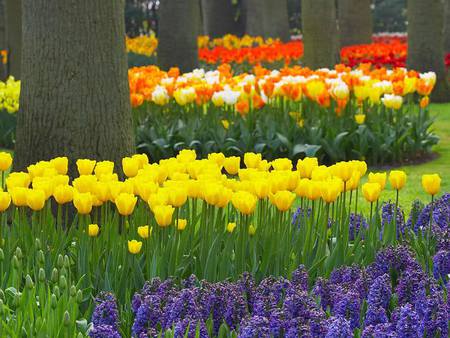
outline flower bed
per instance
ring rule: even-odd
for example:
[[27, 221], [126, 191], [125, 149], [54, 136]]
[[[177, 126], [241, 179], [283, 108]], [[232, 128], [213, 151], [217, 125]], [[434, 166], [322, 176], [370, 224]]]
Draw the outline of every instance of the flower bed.
[[247, 151], [260, 152], [267, 158], [288, 157], [295, 160], [302, 156], [316, 156], [326, 163], [333, 163], [340, 160], [364, 159], [370, 164], [396, 163], [428, 154], [438, 138], [429, 131], [432, 121], [427, 110], [428, 96], [435, 83], [435, 73], [419, 73], [399, 68], [394, 70], [372, 69], [365, 64], [354, 70], [339, 64], [334, 70], [322, 69], [313, 72], [307, 68], [295, 67], [271, 71], [257, 66], [253, 73], [233, 75], [229, 66], [223, 65], [216, 70], [207, 72], [201, 69], [182, 75], [175, 68], [166, 73], [153, 66], [134, 68], [129, 71], [131, 99], [137, 123], [137, 151], [147, 153], [150, 157], [157, 160], [173, 156], [182, 148], [195, 148], [202, 157], [211, 152], [223, 152], [227, 155], [241, 155]]

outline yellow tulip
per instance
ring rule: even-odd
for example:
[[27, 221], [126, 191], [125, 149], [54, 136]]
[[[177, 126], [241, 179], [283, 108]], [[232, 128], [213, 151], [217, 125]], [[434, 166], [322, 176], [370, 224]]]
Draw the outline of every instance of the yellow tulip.
[[422, 185], [425, 192], [433, 196], [440, 192], [441, 179], [439, 175], [437, 174], [426, 174], [422, 176]]
[[73, 201], [74, 189], [72, 186], [66, 185], [59, 185], [57, 186], [56, 186], [53, 192], [53, 196], [58, 204], [64, 204]]
[[99, 180], [101, 176], [106, 175], [110, 175], [113, 173], [114, 169], [114, 162], [108, 161], [99, 161], [101, 162], [97, 162], [97, 163], [94, 170], [95, 175]]
[[332, 203], [336, 201], [341, 192], [341, 182], [343, 181], [337, 180], [331, 180], [327, 181], [324, 181], [320, 186], [320, 193], [323, 200], [327, 203]]
[[23, 187], [14, 187], [9, 190], [13, 204], [18, 207], [28, 206], [27, 205], [27, 198], [28, 190], [30, 189]]
[[133, 159], [137, 159], [138, 160], [140, 164], [139, 163], [139, 168], [143, 168], [145, 165], [149, 164], [149, 159], [147, 155], [145, 154], [136, 154], [132, 156]]
[[290, 159], [286, 158], [278, 158], [280, 159], [276, 159], [270, 163], [275, 170], [292, 170], [292, 162]]
[[368, 182], [371, 183], [378, 183], [380, 186], [381, 190], [384, 190], [386, 183], [387, 175], [384, 171], [384, 173], [374, 173], [370, 172], [368, 176]]
[[88, 227], [88, 235], [91, 237], [97, 237], [99, 233], [99, 229], [100, 229], [98, 225], [96, 224], [89, 224]]
[[146, 239], [151, 235], [152, 229], [147, 225], [143, 226], [139, 226], [137, 230], [138, 234], [141, 238]]
[[5, 171], [9, 169], [11, 167], [13, 159], [12, 158], [11, 154], [6, 152], [0, 152], [0, 171]]
[[321, 186], [321, 182], [317, 181], [311, 181], [313, 180], [307, 182], [309, 183], [306, 186], [306, 196], [308, 199], [312, 201], [316, 200], [321, 196], [321, 192], [320, 188]]
[[301, 178], [311, 178], [312, 172], [314, 168], [318, 167], [318, 159], [316, 158], [305, 157], [303, 160], [298, 160], [297, 165], [296, 167], [300, 174]]
[[80, 176], [81, 175], [91, 175], [93, 171], [96, 164], [96, 162], [95, 160], [83, 159], [78, 159], [76, 162], [77, 168]]
[[8, 189], [8, 190], [15, 187], [22, 187], [27, 188], [31, 182], [31, 179], [29, 174], [28, 173], [20, 172], [12, 172], [14, 173], [10, 173], [6, 179], [6, 185]]
[[259, 199], [264, 199], [268, 197], [269, 195], [269, 186], [268, 182], [261, 180], [257, 180], [259, 181], [253, 181], [253, 190], [256, 195]]
[[224, 163], [224, 167], [227, 173], [231, 175], [233, 175], [237, 174], [240, 168], [240, 158], [235, 156], [233, 156], [225, 158]]
[[401, 190], [405, 185], [406, 184], [407, 176], [405, 172], [400, 170], [392, 170], [389, 175], [389, 180], [392, 187], [396, 190]]
[[138, 254], [141, 250], [142, 246], [142, 242], [141, 241], [131, 240], [132, 241], [128, 241], [128, 249], [131, 254]]
[[382, 190], [380, 184], [378, 183], [364, 183], [362, 187], [362, 191], [365, 198], [368, 202], [374, 202], [378, 200], [380, 196]]
[[150, 195], [156, 193], [158, 189], [158, 185], [156, 183], [152, 182], [142, 182], [138, 181], [137, 190], [139, 196], [140, 196], [142, 200], [147, 201], [148, 201]]
[[232, 201], [233, 206], [240, 212], [245, 215], [249, 215], [253, 213], [256, 207], [257, 201], [257, 197], [252, 194], [248, 192], [244, 191], [240, 191], [233, 194]]
[[158, 205], [154, 207], [153, 211], [157, 224], [162, 227], [166, 227], [170, 225], [172, 221], [172, 217], [173, 215], [174, 209], [172, 206], [168, 205]]
[[135, 177], [138, 173], [140, 166], [141, 162], [137, 158], [129, 157], [124, 157], [122, 160], [122, 167], [124, 174], [128, 177]]
[[364, 124], [366, 116], [365, 114], [355, 114], [354, 118], [356, 123], [360, 125], [363, 124]]
[[87, 192], [88, 193], [76, 193], [74, 194], [73, 203], [79, 214], [85, 215], [90, 213], [92, 209], [93, 203], [93, 199], [91, 193]]
[[277, 209], [283, 212], [289, 210], [296, 196], [295, 194], [289, 191], [283, 190], [285, 191], [279, 191], [274, 194], [269, 195], [271, 203], [277, 207]]
[[176, 157], [177, 161], [183, 163], [187, 163], [195, 161], [196, 157], [196, 153], [195, 150], [187, 149], [182, 149]]
[[93, 175], [83, 175], [74, 179], [72, 184], [75, 189], [79, 192], [81, 193], [92, 192], [97, 182], [97, 177]]
[[3, 211], [7, 210], [11, 203], [11, 195], [7, 192], [0, 191], [0, 212], [5, 212]]
[[341, 179], [345, 182], [346, 182], [351, 179], [354, 169], [354, 168], [350, 162], [349, 162], [342, 161], [337, 163], [333, 166], [331, 168], [333, 175], [340, 178]]
[[137, 201], [137, 197], [132, 194], [126, 193], [120, 193], [116, 198], [115, 200], [115, 204], [120, 215], [124, 216], [128, 216], [132, 214], [134, 210]]
[[208, 160], [209, 160], [217, 164], [220, 168], [223, 167], [225, 160], [225, 155], [222, 153], [212, 153], [208, 154]]
[[187, 220], [185, 219], [177, 219], [176, 222], [176, 226], [179, 231], [183, 231], [186, 227], [187, 223]]
[[230, 222], [228, 223], [226, 228], [227, 232], [232, 233], [236, 227], [238, 225], [234, 222]]
[[41, 190], [30, 189], [27, 194], [27, 203], [28, 207], [32, 209], [33, 211], [37, 211], [42, 210], [45, 204], [46, 198], [45, 192]]
[[248, 232], [250, 236], [251, 236], [255, 235], [256, 231], [256, 227], [251, 224], [249, 227]]
[[51, 160], [50, 161], [56, 171], [61, 175], [66, 175], [68, 171], [68, 158], [66, 157], [57, 157]]
[[156, 193], [152, 194], [151, 193], [147, 202], [151, 210], [154, 211], [155, 206], [163, 205], [167, 205], [169, 200], [169, 197], [167, 191], [161, 189]]
[[262, 160], [262, 155], [259, 153], [256, 154], [256, 153], [249, 152], [244, 154], [244, 164], [245, 164], [247, 168], [258, 168], [260, 163]]
[[169, 204], [170, 204], [175, 207], [180, 207], [182, 206], [186, 203], [187, 199], [187, 191], [185, 188], [179, 187], [173, 187], [168, 190], [169, 200]]

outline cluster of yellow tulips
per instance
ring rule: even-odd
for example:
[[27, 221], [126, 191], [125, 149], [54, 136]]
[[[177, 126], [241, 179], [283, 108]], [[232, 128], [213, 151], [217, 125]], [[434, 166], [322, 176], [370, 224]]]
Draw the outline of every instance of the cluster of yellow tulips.
[[20, 88], [20, 81], [16, 81], [14, 77], [10, 77], [4, 82], [0, 81], [0, 110], [5, 109], [9, 113], [13, 113], [17, 112], [19, 108]]
[[[183, 150], [175, 157], [150, 164], [147, 155], [138, 154], [122, 159], [122, 171], [126, 178], [123, 180], [114, 172], [114, 162], [83, 159], [75, 161], [79, 175], [71, 183], [68, 174], [68, 157], [58, 157], [48, 161], [42, 161], [28, 167], [26, 172], [11, 172], [5, 180], [7, 190], [0, 192], [0, 212], [8, 209], [11, 203], [16, 207], [27, 207], [35, 211], [43, 209], [49, 199], [53, 198], [57, 204], [62, 205], [72, 202], [79, 215], [89, 215], [94, 208], [111, 203], [120, 215], [127, 217], [132, 215], [138, 202], [147, 204], [153, 215], [157, 225], [165, 227], [175, 224], [178, 230], [183, 231], [189, 225], [186, 218], [181, 218], [183, 207], [188, 201], [202, 200], [208, 205], [246, 216], [252, 216], [259, 203], [268, 203], [282, 213], [290, 211], [297, 197], [303, 202], [320, 200], [328, 204], [333, 203], [341, 196], [348, 192], [358, 191], [361, 178], [366, 174], [367, 166], [364, 161], [339, 162], [331, 166], [319, 165], [317, 158], [305, 158], [297, 161], [295, 171], [292, 161], [286, 158], [280, 158], [270, 162], [264, 159], [258, 153], [245, 153], [242, 167], [240, 157], [227, 157], [220, 153], [210, 153], [207, 159], [198, 159], [194, 150]], [[362, 185], [362, 192], [366, 200], [372, 203], [378, 200], [388, 178], [387, 173], [368, 173], [368, 182]], [[423, 187], [427, 193], [434, 195], [439, 192], [441, 180], [437, 174], [423, 176]], [[405, 186], [407, 177], [404, 171], [392, 170], [389, 175], [389, 183], [397, 191]], [[8, 153], [0, 153], [0, 171], [5, 172], [12, 165], [12, 156]], [[151, 228], [141, 225], [137, 230], [140, 237], [145, 239], [151, 235]], [[91, 224], [88, 228], [88, 235], [94, 237], [99, 233], [99, 225]], [[223, 229], [232, 232], [236, 226], [236, 222], [228, 222]], [[130, 242], [130, 252], [140, 251], [135, 249], [138, 242]], [[174, 223], [173, 216], [175, 211], [177, 216]]]

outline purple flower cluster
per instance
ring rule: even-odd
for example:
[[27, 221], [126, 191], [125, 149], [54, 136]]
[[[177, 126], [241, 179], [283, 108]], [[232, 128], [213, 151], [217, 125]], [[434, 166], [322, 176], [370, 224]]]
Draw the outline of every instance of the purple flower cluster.
[[368, 229], [369, 225], [367, 221], [362, 215], [352, 213], [350, 214], [349, 223], [349, 240], [353, 240], [358, 237], [359, 234], [362, 229]]
[[[405, 234], [406, 223], [405, 223], [403, 210], [399, 207], [397, 207], [397, 214], [395, 214], [395, 204], [396, 203], [388, 202], [383, 203], [381, 211], [381, 223], [382, 229], [380, 235], [381, 237], [385, 227], [396, 226], [397, 232], [397, 239], [401, 235]], [[395, 215], [396, 215], [396, 220], [394, 220]]]
[[93, 338], [122, 338], [118, 330], [119, 322], [119, 318], [117, 306], [115, 298], [111, 293], [101, 292], [95, 300], [96, 305], [92, 317], [92, 324], [93, 326], [88, 335]]

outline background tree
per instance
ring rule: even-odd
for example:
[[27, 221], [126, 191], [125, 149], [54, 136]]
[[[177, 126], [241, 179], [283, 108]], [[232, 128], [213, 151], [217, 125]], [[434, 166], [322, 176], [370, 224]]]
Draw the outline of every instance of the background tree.
[[232, 0], [217, 0], [213, 1], [209, 0], [202, 0], [204, 32], [212, 38], [222, 37], [227, 34], [233, 34], [241, 37], [245, 28], [242, 15], [239, 15], [239, 8], [238, 3], [233, 3]]
[[444, 38], [444, 52], [450, 52], [450, 1], [447, 0], [446, 2], [445, 11], [445, 19]]
[[290, 39], [289, 26], [289, 21], [287, 0], [245, 0], [246, 12], [246, 33], [252, 36], [261, 36], [265, 38], [279, 38], [284, 41], [288, 41]]
[[[6, 26], [5, 21], [6, 17], [5, 12], [5, 5], [4, 0], [0, 0], [0, 51], [5, 50], [7, 50], [6, 37]], [[6, 77], [6, 66], [3, 62], [3, 58], [0, 54], [0, 81], [4, 80]]]
[[110, 1], [96, 0], [60, 0], [56, 1], [40, 0], [23, 0], [23, 19], [25, 23], [23, 34], [22, 89], [17, 124], [17, 137], [15, 159], [15, 170], [22, 170], [31, 163], [57, 156], [69, 156], [73, 167], [73, 160], [79, 158], [108, 159], [120, 163], [122, 157], [134, 152], [134, 143], [128, 83], [125, 47], [124, 4], [123, 0]]
[[314, 69], [324, 67], [332, 67], [339, 61], [337, 28], [335, 0], [302, 0], [302, 26], [304, 49], [303, 63], [307, 66]]
[[371, 6], [372, 0], [338, 0], [338, 15], [340, 39], [340, 47], [351, 45], [362, 44], [367, 44], [371, 42], [373, 32]]
[[159, 41], [157, 53], [158, 53], [158, 63], [161, 68], [165, 70], [175, 66], [179, 67], [182, 72], [190, 71], [198, 66], [198, 48], [197, 43], [198, 21], [200, 16], [199, 9], [198, 0], [165, 0], [161, 1], [159, 17]]
[[408, 55], [407, 64], [408, 68], [422, 72], [427, 71], [434, 71], [437, 76], [437, 81], [436, 86], [432, 93], [432, 100], [438, 102], [446, 102], [450, 101], [450, 90], [447, 79], [444, 61], [444, 53], [443, 49], [444, 43], [443, 37], [444, 17], [444, 4], [443, 0], [431, 0], [427, 1], [419, 0], [408, 0]]
[[8, 71], [9, 75], [13, 75], [17, 78], [21, 78], [21, 65], [22, 43], [22, 0], [5, 0], [6, 24], [6, 37], [8, 53]]

